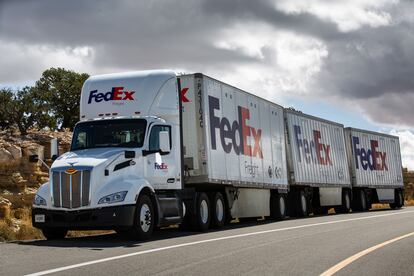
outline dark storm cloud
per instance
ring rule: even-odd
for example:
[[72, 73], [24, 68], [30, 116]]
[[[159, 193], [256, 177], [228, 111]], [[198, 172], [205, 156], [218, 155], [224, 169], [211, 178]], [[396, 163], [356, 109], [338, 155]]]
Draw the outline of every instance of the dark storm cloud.
[[294, 31], [304, 32], [313, 35], [330, 36], [337, 32], [335, 24], [323, 22], [316, 17], [302, 14], [290, 16], [275, 10], [268, 1], [161, 1], [91, 1], [68, 1], [42, 0], [40, 1], [9, 1], [3, 4], [0, 13], [0, 38], [28, 43], [49, 44], [73, 47], [87, 45], [95, 46], [97, 50], [95, 62], [101, 66], [137, 66], [146, 67], [191, 65], [195, 63], [210, 65], [231, 64], [235, 62], [256, 62], [244, 54], [215, 47], [214, 43], [222, 29], [241, 22], [265, 22]]
[[[323, 65], [311, 91], [313, 95], [329, 96], [353, 102], [362, 109], [375, 121], [396, 124], [404, 124], [414, 126], [414, 116], [407, 116], [413, 113], [409, 104], [413, 100], [414, 82], [414, 44], [413, 21], [405, 20], [406, 9], [413, 9], [414, 4], [408, 1], [386, 7], [394, 22], [390, 26], [372, 27], [367, 26], [348, 32], [341, 32], [335, 23], [306, 12], [290, 14], [276, 10], [274, 4], [269, 1], [238, 1], [202, 0], [176, 1], [90, 1], [86, 0], [60, 1], [53, 0], [13, 1], [2, 0], [0, 4], [0, 41], [14, 42], [24, 45], [47, 45], [55, 47], [69, 47], [88, 46], [94, 49], [93, 63], [94, 67], [132, 69], [144, 69], [162, 67], [191, 68], [195, 70], [217, 68], [230, 70], [236, 67], [267, 63], [274, 54], [273, 50], [266, 48], [261, 49], [265, 59], [259, 59], [240, 51], [218, 48], [215, 43], [223, 36], [223, 30], [228, 29], [237, 24], [265, 23], [278, 30], [282, 29], [303, 36], [317, 38], [325, 43], [329, 54], [323, 61]], [[12, 62], [13, 56], [3, 58]]]

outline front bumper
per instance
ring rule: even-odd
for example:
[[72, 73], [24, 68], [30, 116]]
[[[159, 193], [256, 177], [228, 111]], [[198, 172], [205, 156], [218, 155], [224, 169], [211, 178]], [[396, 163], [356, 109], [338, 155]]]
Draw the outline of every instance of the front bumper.
[[[107, 207], [93, 209], [81, 210], [52, 210], [40, 208], [32, 208], [32, 223], [35, 228], [66, 228], [69, 230], [88, 230], [109, 229], [113, 229], [132, 226], [134, 221], [135, 205], [125, 205], [121, 206]], [[44, 215], [44, 222], [36, 222], [35, 219], [36, 215]]]

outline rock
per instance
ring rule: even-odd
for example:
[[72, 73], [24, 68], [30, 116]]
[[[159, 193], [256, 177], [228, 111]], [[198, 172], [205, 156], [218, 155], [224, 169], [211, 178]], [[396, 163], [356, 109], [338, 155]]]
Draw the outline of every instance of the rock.
[[21, 148], [15, 145], [9, 144], [11, 145], [6, 146], [7, 151], [9, 151], [13, 157], [14, 160], [18, 160], [22, 158], [22, 152]]
[[11, 203], [8, 199], [1, 197], [0, 198], [0, 218], [5, 219], [9, 218], [10, 217], [11, 207], [12, 204]]
[[4, 163], [6, 164], [14, 160], [13, 157], [13, 156], [8, 150], [4, 148], [0, 148], [0, 163]]

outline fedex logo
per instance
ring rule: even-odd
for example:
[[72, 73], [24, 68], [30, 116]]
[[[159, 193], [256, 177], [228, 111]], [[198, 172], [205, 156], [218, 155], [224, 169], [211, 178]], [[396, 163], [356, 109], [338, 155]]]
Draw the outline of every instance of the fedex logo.
[[378, 140], [370, 140], [370, 144], [371, 148], [370, 149], [366, 149], [362, 147], [359, 147], [359, 137], [352, 136], [353, 144], [353, 148], [355, 157], [356, 169], [359, 169], [359, 163], [361, 163], [362, 169], [366, 171], [369, 167], [370, 170], [389, 171], [386, 163], [386, 152], [382, 152], [377, 150], [378, 146]]
[[[249, 109], [239, 106], [238, 107], [238, 121], [234, 121], [231, 123], [226, 117], [220, 118], [214, 115], [214, 110], [220, 110], [220, 104], [219, 99], [211, 96], [208, 97], [209, 103], [210, 130], [212, 149], [216, 150], [217, 147], [216, 142], [216, 129], [219, 129], [220, 133], [220, 139], [223, 150], [227, 153], [231, 153], [232, 148], [237, 155], [242, 154], [248, 156], [263, 158], [261, 146], [261, 138], [262, 130], [248, 125], [246, 121], [250, 119], [250, 114]], [[253, 144], [248, 144], [248, 138], [253, 137]], [[238, 140], [240, 144], [236, 144]]]
[[134, 100], [133, 96], [135, 92], [136, 91], [130, 91], [124, 90], [123, 91], [124, 87], [113, 87], [112, 90], [104, 93], [98, 93], [98, 90], [94, 90], [90, 91], [89, 99], [88, 100], [88, 104], [92, 103], [92, 101], [98, 102], [105, 101], [105, 102], [109, 101], [130, 100]]
[[168, 165], [164, 163], [158, 164], [156, 161], [154, 164], [154, 169], [157, 170], [166, 170], [168, 169]]
[[324, 165], [328, 165], [332, 166], [332, 162], [330, 156], [330, 145], [321, 142], [321, 134], [319, 130], [313, 130], [313, 137], [309, 139], [309, 138], [302, 137], [301, 129], [299, 125], [294, 125], [295, 141], [298, 149], [297, 154], [299, 162], [302, 162], [303, 158], [307, 164], [311, 163], [315, 164]]

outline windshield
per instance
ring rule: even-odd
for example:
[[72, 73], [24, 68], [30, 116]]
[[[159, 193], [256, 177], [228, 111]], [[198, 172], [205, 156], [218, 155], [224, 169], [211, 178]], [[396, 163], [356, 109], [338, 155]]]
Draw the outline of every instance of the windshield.
[[142, 147], [144, 141], [146, 126], [146, 120], [142, 119], [121, 119], [118, 120], [92, 121], [78, 124], [75, 128], [72, 141], [71, 151], [90, 148], [111, 147], [125, 147], [129, 148]]

